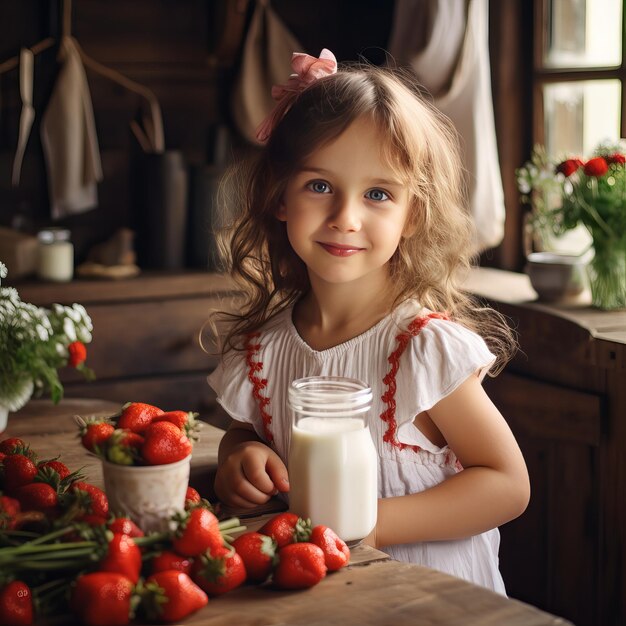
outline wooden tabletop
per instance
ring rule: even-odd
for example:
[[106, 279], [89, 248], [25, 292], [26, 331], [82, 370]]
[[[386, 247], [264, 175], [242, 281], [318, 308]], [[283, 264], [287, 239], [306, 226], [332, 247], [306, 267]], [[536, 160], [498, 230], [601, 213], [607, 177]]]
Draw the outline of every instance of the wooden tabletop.
[[[207, 606], [182, 622], [190, 626], [240, 626], [356, 624], [368, 626], [440, 625], [529, 626], [562, 625], [570, 623], [514, 599], [509, 599], [459, 579], [428, 568], [394, 561], [382, 552], [366, 546], [353, 548], [350, 566], [329, 575], [316, 586], [305, 591], [291, 592], [278, 591], [268, 586], [245, 586], [210, 601]], [[86, 453], [79, 443], [73, 416], [112, 415], [120, 406], [106, 401], [67, 399], [55, 406], [48, 401], [34, 400], [17, 413], [10, 415], [8, 429], [0, 438], [15, 436], [24, 439], [41, 458], [59, 456], [73, 471], [81, 466], [91, 482], [102, 485], [102, 476], [99, 461]], [[217, 448], [223, 432], [205, 423], [193, 452], [191, 482], [203, 496], [213, 496], [210, 487], [217, 459]], [[256, 529], [281, 506], [274, 500], [271, 504], [253, 511], [235, 511], [250, 530]]]

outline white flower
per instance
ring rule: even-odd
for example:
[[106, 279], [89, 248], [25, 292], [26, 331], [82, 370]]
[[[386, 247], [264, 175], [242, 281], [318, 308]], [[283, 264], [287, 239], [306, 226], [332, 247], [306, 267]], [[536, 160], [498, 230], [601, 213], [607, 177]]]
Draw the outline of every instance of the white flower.
[[[89, 343], [91, 339], [92, 321], [82, 305], [64, 306], [56, 303], [51, 310], [21, 301], [16, 288], [0, 288], [0, 405], [4, 405], [11, 411], [16, 411], [27, 402], [35, 390], [51, 391], [53, 400], [58, 401], [62, 393], [62, 386], [58, 378], [57, 370], [68, 362], [68, 344], [79, 339], [84, 343]], [[7, 276], [6, 266], [0, 262], [0, 279]]]
[[77, 340], [76, 329], [73, 321], [67, 316], [63, 321], [63, 332], [68, 339], [70, 343]]
[[78, 340], [85, 344], [92, 342], [92, 335], [90, 331], [85, 327], [78, 327], [77, 330], [77, 336]]
[[35, 328], [38, 335], [41, 340], [42, 341], [46, 342], [49, 338], [49, 334], [46, 328], [41, 324], [37, 324]]

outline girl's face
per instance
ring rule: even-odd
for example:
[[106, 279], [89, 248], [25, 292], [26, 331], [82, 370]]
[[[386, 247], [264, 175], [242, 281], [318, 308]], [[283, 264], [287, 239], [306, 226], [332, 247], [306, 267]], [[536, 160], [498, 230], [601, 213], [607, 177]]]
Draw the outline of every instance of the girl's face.
[[316, 150], [302, 165], [289, 181], [276, 217], [286, 223], [288, 238], [294, 250], [307, 266], [311, 278], [330, 283], [346, 283], [365, 278], [385, 285], [389, 275], [388, 262], [396, 250], [405, 230], [409, 213], [409, 197], [406, 188], [394, 170], [385, 162], [381, 153], [384, 140], [375, 124], [367, 118], [358, 118], [338, 138]]

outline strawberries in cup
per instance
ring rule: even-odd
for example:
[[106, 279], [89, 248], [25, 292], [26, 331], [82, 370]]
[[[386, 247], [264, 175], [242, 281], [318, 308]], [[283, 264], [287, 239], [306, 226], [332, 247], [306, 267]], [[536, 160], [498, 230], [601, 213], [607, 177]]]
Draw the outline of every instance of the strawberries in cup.
[[127, 402], [117, 414], [106, 418], [85, 419], [78, 416], [79, 435], [82, 445], [91, 452], [111, 463], [122, 465], [163, 465], [177, 462], [190, 455], [199, 425], [196, 419], [197, 413], [178, 410], [165, 412], [159, 407], [144, 402]]

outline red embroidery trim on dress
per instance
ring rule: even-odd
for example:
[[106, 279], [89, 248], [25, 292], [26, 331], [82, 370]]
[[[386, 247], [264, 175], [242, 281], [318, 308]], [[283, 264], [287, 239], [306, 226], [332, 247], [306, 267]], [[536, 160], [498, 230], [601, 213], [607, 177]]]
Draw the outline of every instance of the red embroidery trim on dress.
[[386, 386], [386, 391], [381, 397], [387, 408], [381, 413], [380, 417], [387, 425], [387, 429], [383, 437], [384, 441], [401, 450], [409, 448], [415, 452], [422, 450], [420, 446], [401, 443], [397, 438], [397, 423], [395, 418], [396, 408], [396, 375], [398, 371], [400, 358], [405, 350], [411, 338], [417, 335], [431, 319], [450, 319], [447, 315], [439, 313], [432, 313], [425, 316], [418, 317], [409, 324], [406, 331], [396, 335], [397, 347], [387, 359], [392, 366], [382, 381]]
[[270, 424], [272, 420], [272, 416], [265, 410], [271, 399], [262, 394], [262, 390], [266, 388], [268, 382], [266, 378], [261, 378], [257, 373], [261, 371], [263, 367], [263, 362], [255, 360], [260, 350], [261, 344], [258, 342], [253, 342], [254, 339], [259, 337], [260, 333], [249, 333], [246, 338], [246, 361], [248, 368], [248, 378], [253, 386], [253, 396], [257, 401], [262, 419], [266, 439], [269, 443], [273, 443], [273, 436], [270, 430]]

